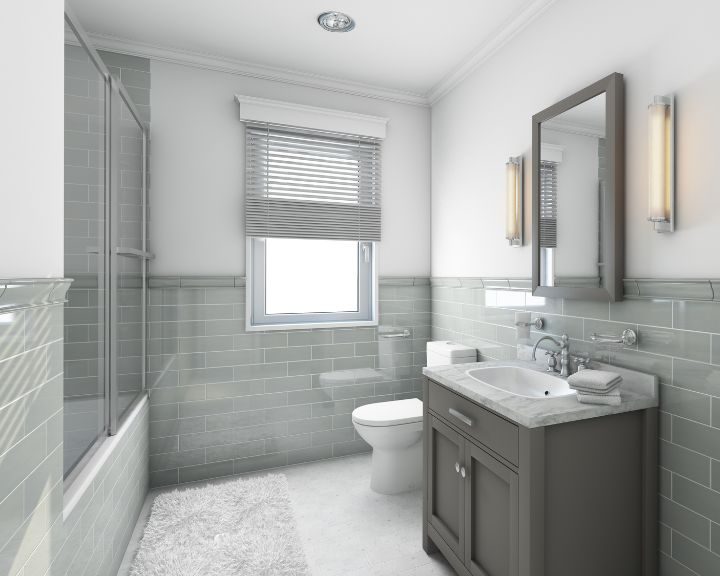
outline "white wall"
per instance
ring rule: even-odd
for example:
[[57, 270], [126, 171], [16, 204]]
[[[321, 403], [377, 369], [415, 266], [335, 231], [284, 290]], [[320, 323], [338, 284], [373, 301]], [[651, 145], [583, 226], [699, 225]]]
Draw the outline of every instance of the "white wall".
[[150, 244], [157, 257], [151, 264], [151, 273], [157, 275], [245, 275], [245, 247], [243, 206], [244, 182], [244, 140], [234, 97], [236, 93], [391, 118], [383, 147], [383, 240], [378, 251], [380, 275], [429, 275], [430, 268], [430, 111], [425, 108], [319, 90], [156, 61], [152, 61], [151, 124], [151, 209]]
[[[438, 276], [498, 276], [527, 277], [531, 274], [530, 211], [525, 212], [526, 247], [510, 249], [504, 239], [504, 165], [509, 155], [525, 154], [525, 206], [530, 206], [531, 115], [614, 71], [625, 74], [627, 131], [626, 252], [626, 277], [720, 277], [720, 257], [708, 254], [720, 243], [720, 187], [717, 168], [720, 149], [720, 41], [717, 32], [720, 4], [713, 0], [680, 3], [669, 0], [582, 0], [558, 0], [537, 20], [495, 54], [446, 97], [432, 107], [432, 273]], [[671, 235], [655, 234], [646, 219], [647, 203], [647, 105], [655, 94], [675, 93], [677, 100], [677, 231]]]
[[0, 92], [0, 108], [2, 115], [2, 161], [0, 169], [0, 278], [27, 277], [61, 277], [63, 273], [63, 45], [63, 4], [54, 0], [38, 0], [31, 2], [11, 2], [3, 4], [3, 20], [6, 24], [2, 36], [0, 50], [3, 55], [3, 88]]

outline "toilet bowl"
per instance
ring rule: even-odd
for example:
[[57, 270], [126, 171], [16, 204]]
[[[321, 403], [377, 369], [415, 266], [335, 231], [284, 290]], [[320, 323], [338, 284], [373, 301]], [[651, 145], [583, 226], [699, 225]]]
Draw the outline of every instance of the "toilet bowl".
[[381, 494], [394, 494], [419, 489], [422, 485], [422, 455], [423, 403], [416, 398], [363, 405], [355, 409], [352, 414], [352, 421], [359, 434], [373, 449], [372, 458], [371, 489]]
[[[420, 488], [422, 484], [422, 453], [423, 403], [417, 399], [407, 399], [362, 405], [352, 412], [353, 424], [358, 433], [373, 449], [372, 458], [371, 487], [374, 491], [385, 494], [395, 494]], [[432, 341], [427, 343], [427, 366], [467, 363], [476, 361], [476, 349], [449, 341]], [[354, 381], [360, 378], [373, 380], [384, 377], [377, 370], [365, 369], [360, 373], [343, 374], [339, 372], [331, 374], [334, 383], [350, 379]]]

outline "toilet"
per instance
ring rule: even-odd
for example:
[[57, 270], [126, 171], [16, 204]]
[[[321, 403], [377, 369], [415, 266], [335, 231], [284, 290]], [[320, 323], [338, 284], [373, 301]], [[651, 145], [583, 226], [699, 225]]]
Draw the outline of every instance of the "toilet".
[[[422, 486], [422, 449], [423, 405], [420, 400], [414, 398], [368, 404], [356, 408], [352, 413], [353, 424], [358, 433], [373, 449], [372, 457], [371, 490], [384, 494], [396, 494], [418, 489]], [[427, 342], [427, 366], [472, 362], [476, 361], [476, 349], [445, 341], [443, 342]]]

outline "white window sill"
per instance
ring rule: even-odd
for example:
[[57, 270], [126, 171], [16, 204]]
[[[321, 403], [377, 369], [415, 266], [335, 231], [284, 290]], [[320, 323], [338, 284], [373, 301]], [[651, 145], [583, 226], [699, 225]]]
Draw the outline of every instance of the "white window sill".
[[246, 323], [246, 331], [250, 332], [267, 331], [282, 331], [303, 330], [329, 328], [344, 328], [367, 327], [376, 327], [380, 324], [376, 319], [369, 321], [354, 321], [336, 322], [316, 323], [318, 322], [308, 323], [276, 324], [254, 325]]

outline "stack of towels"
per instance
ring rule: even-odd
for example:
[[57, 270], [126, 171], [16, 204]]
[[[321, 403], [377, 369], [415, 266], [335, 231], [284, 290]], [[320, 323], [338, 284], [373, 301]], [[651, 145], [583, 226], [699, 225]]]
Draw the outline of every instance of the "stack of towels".
[[576, 390], [578, 401], [582, 403], [606, 405], [616, 406], [621, 404], [620, 385], [622, 381], [622, 376], [613, 372], [599, 370], [583, 369], [568, 377], [568, 383], [570, 388]]

